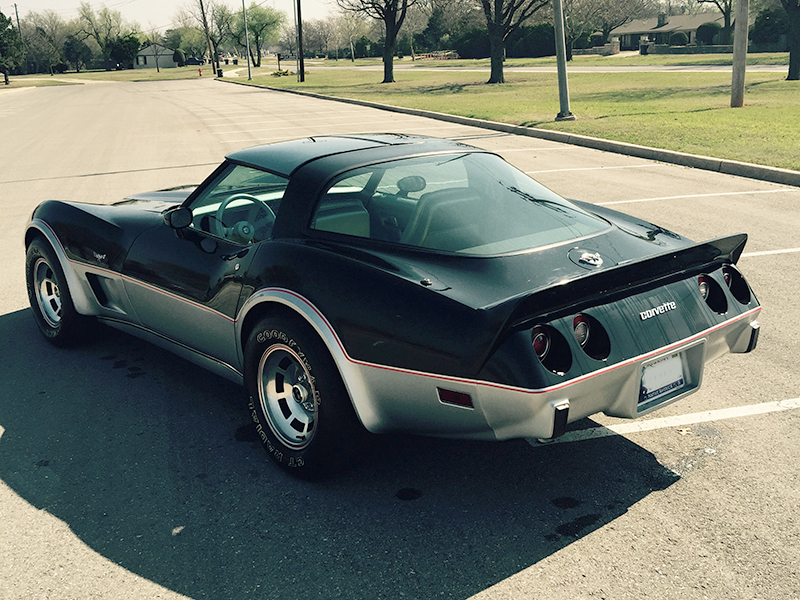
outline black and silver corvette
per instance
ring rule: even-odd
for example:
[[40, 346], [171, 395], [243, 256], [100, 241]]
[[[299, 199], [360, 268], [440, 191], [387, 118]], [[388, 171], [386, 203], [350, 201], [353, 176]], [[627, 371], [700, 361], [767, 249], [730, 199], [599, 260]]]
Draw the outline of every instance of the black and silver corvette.
[[759, 303], [736, 265], [747, 238], [742, 234], [697, 244], [667, 230], [617, 212], [560, 198], [493, 154], [453, 141], [388, 134], [318, 137], [235, 151], [200, 186], [138, 195], [109, 206], [48, 200], [35, 209], [25, 235], [28, 294], [39, 329], [52, 343], [65, 346], [86, 337], [95, 320], [145, 338], [246, 386], [256, 429], [273, 459], [289, 471], [311, 476], [348, 463], [357, 453], [364, 433], [398, 431], [473, 439], [550, 438], [562, 434], [567, 424], [597, 412], [633, 419], [698, 390], [706, 362], [728, 352], [747, 353], [757, 345]]

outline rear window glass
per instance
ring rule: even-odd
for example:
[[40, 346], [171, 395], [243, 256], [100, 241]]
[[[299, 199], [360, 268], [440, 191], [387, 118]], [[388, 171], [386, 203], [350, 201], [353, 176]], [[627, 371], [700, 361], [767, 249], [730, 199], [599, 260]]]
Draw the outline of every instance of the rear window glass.
[[398, 160], [353, 170], [336, 178], [320, 199], [309, 226], [315, 230], [397, 243], [423, 248], [474, 255], [491, 255], [517, 252], [563, 242], [595, 234], [608, 228], [607, 223], [563, 199], [495, 155], [480, 153], [463, 153]]

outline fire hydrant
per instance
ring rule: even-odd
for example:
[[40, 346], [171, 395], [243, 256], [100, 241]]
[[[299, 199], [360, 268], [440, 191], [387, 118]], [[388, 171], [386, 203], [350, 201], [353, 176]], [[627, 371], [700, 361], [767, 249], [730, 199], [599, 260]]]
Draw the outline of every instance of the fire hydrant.
[[200, 76], [202, 76], [202, 68], [198, 68], [199, 77]]

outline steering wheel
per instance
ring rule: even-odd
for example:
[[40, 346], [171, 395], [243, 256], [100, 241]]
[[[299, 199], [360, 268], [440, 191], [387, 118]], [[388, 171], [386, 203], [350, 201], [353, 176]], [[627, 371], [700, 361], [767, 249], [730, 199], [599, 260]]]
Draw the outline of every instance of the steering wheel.
[[[274, 224], [276, 217], [271, 208], [261, 200], [254, 196], [246, 193], [235, 193], [221, 202], [216, 212], [214, 223], [215, 234], [219, 237], [243, 243], [249, 243], [253, 241], [256, 231], [269, 228]], [[222, 217], [227, 207], [235, 200], [248, 200], [254, 204], [248, 215], [246, 220], [240, 221], [228, 228], [224, 225]], [[262, 239], [268, 238], [268, 231], [260, 238]], [[265, 214], [257, 219], [259, 210]]]

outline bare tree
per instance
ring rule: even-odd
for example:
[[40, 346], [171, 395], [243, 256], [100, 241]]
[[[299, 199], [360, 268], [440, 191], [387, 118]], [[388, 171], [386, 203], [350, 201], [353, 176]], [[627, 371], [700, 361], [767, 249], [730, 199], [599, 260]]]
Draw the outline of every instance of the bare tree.
[[491, 73], [488, 83], [504, 83], [503, 65], [505, 40], [536, 12], [549, 3], [549, 0], [481, 0], [482, 5], [486, 19], [490, 44], [490, 55]]
[[346, 40], [350, 48], [350, 57], [353, 62], [355, 58], [354, 55], [353, 40], [359, 38], [364, 35], [367, 29], [367, 25], [361, 15], [357, 13], [349, 13], [345, 12], [336, 18], [335, 25], [338, 30], [343, 44]]
[[398, 34], [406, 17], [409, 8], [415, 4], [418, 0], [337, 0], [338, 5], [344, 10], [356, 13], [362, 13], [372, 18], [383, 22], [385, 38], [383, 54], [384, 76], [383, 83], [394, 83], [393, 70], [393, 62]]
[[652, 3], [648, 0], [598, 0], [602, 7], [598, 15], [598, 30], [602, 31], [604, 42], [608, 42], [611, 31], [635, 19], [642, 18], [652, 9]]

